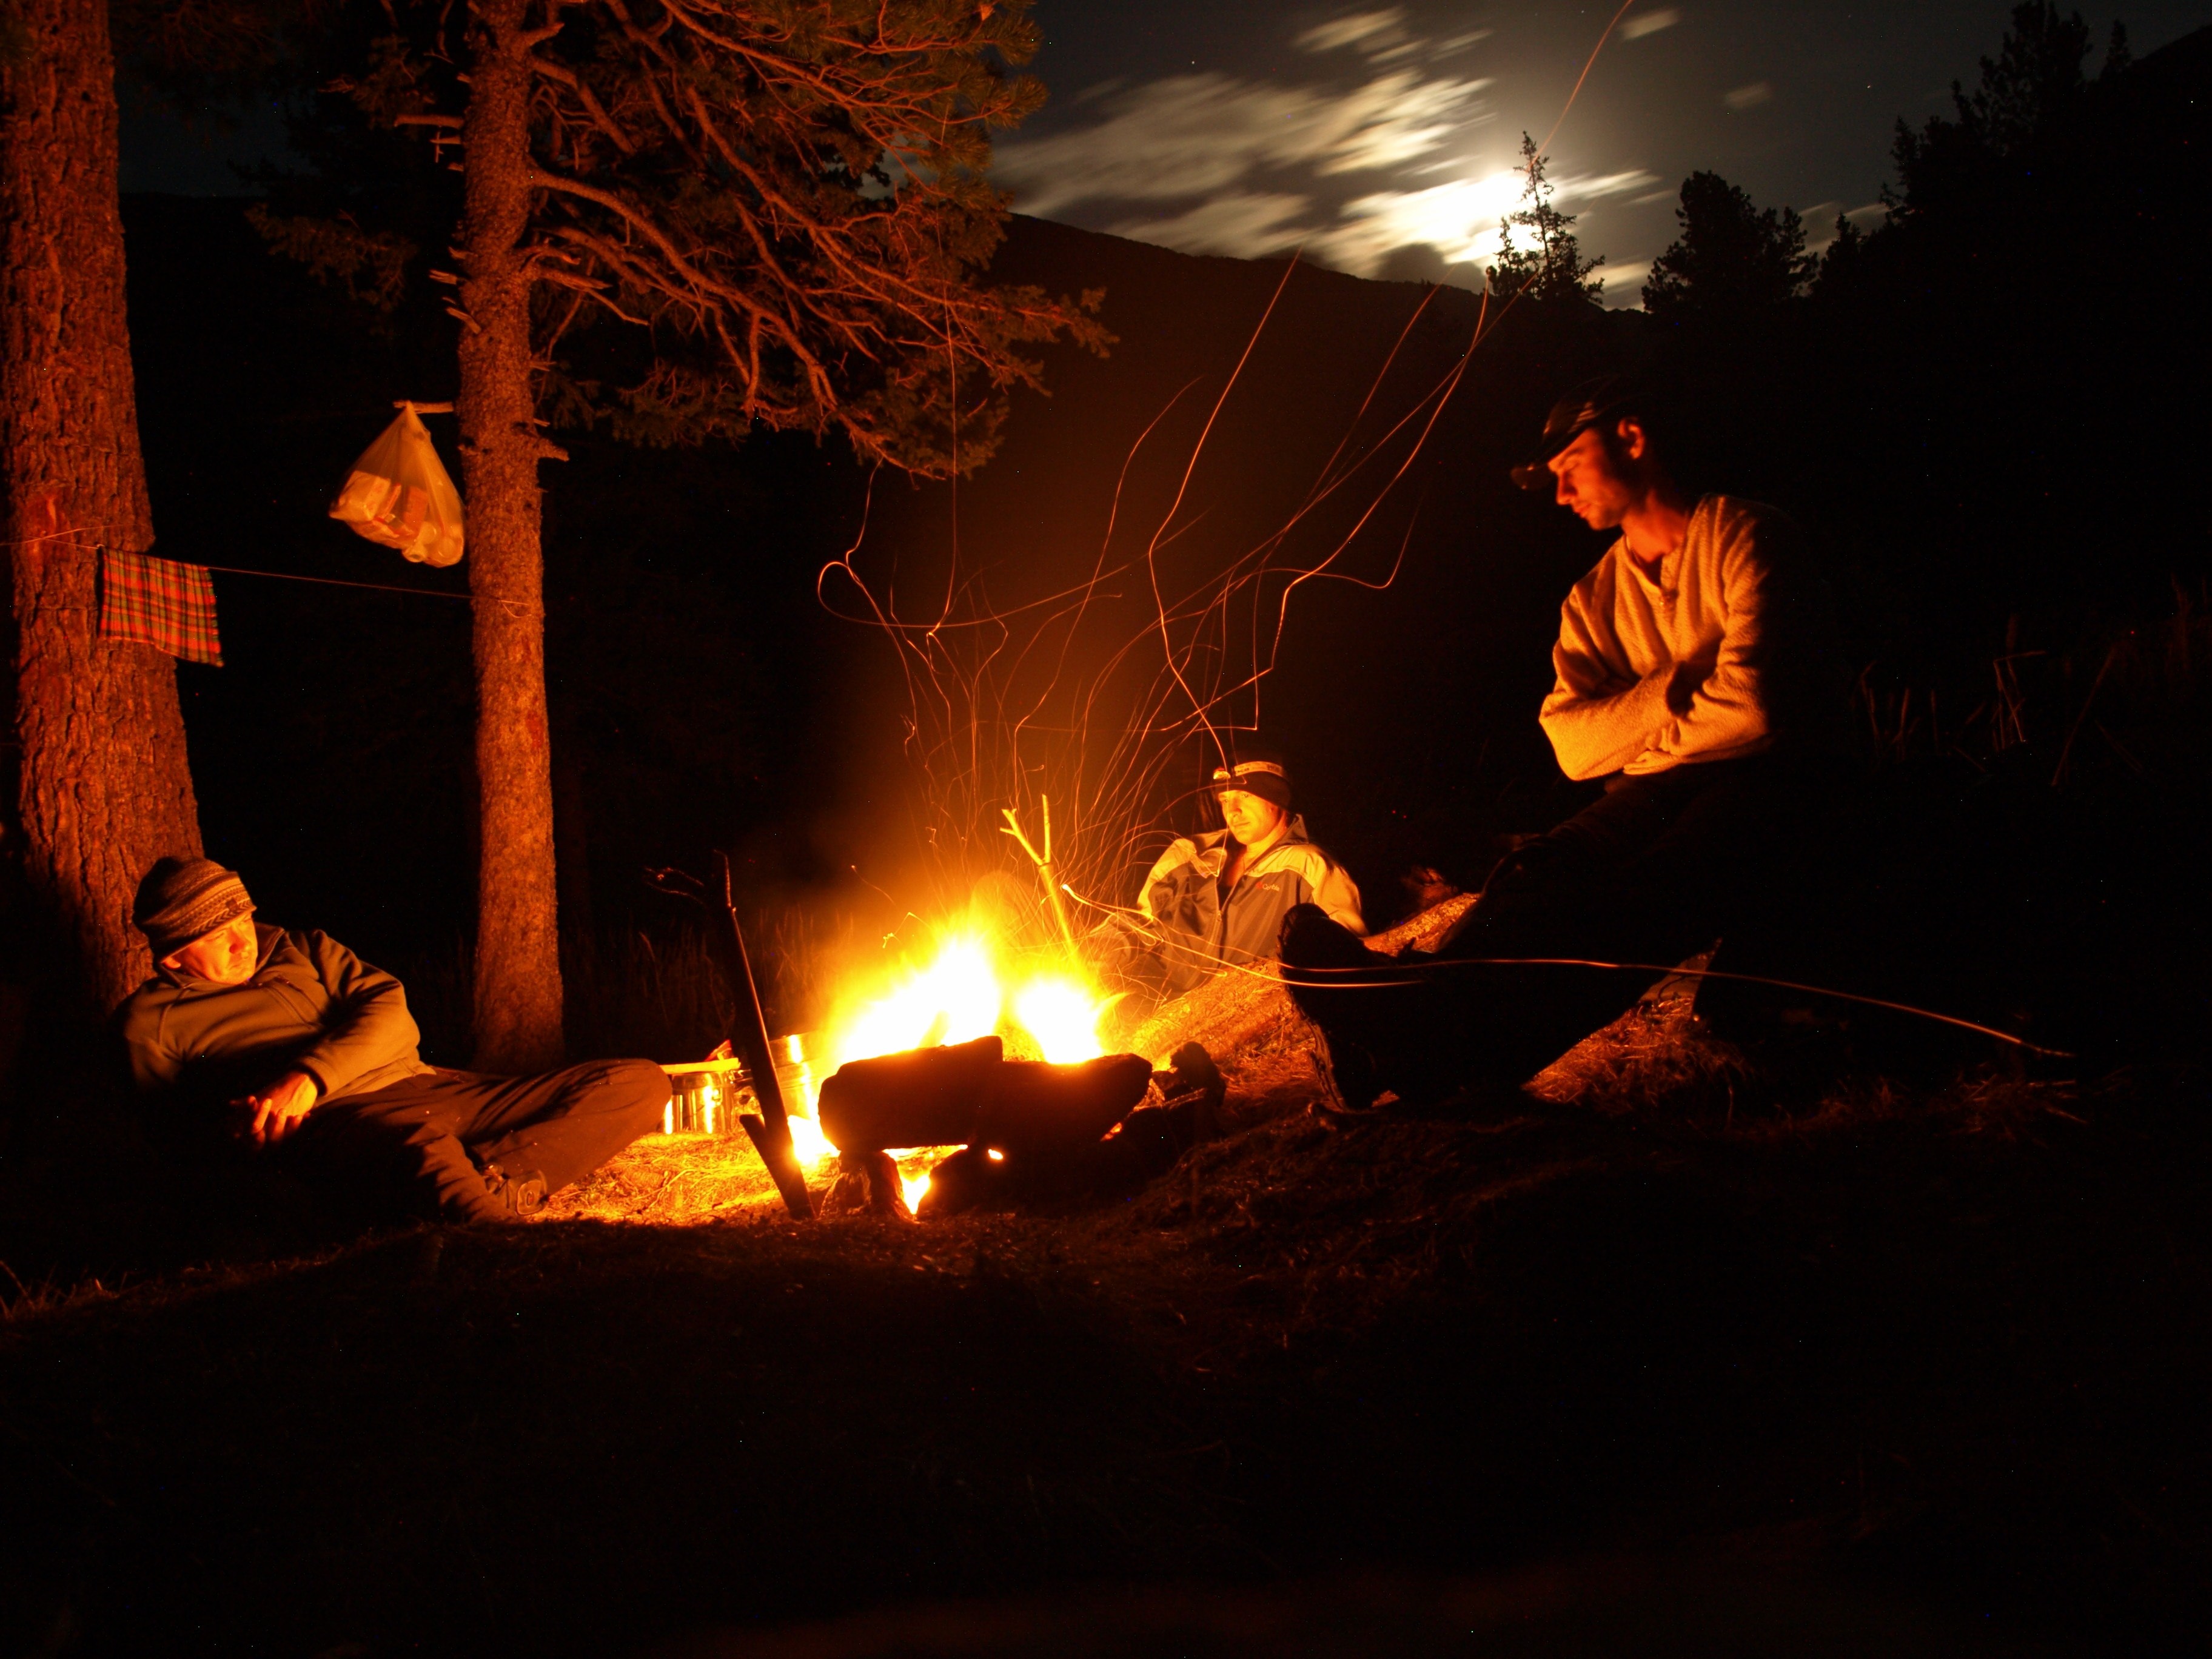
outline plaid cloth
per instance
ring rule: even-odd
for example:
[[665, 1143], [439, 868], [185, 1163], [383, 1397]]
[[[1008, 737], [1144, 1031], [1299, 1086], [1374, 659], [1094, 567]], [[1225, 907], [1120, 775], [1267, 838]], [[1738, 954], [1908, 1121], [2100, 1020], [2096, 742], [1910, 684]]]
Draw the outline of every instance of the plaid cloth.
[[102, 548], [100, 563], [99, 637], [146, 644], [179, 659], [218, 666], [222, 665], [213, 586], [210, 572], [204, 567]]

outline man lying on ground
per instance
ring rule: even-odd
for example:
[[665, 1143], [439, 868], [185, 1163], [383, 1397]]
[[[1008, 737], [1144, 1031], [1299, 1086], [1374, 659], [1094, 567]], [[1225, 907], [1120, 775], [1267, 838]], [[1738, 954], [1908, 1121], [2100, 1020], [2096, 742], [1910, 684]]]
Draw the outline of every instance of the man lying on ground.
[[133, 915], [155, 958], [155, 975], [124, 1002], [118, 1015], [134, 1079], [141, 1091], [211, 1124], [228, 1109], [234, 1133], [313, 1179], [341, 1184], [368, 1207], [462, 1219], [507, 1219], [535, 1213], [552, 1193], [580, 1178], [659, 1121], [670, 1090], [660, 1067], [646, 1060], [596, 1061], [534, 1077], [497, 1077], [430, 1067], [418, 1058], [419, 1034], [399, 981], [319, 932], [291, 932], [260, 924], [240, 878], [211, 860], [162, 859], [143, 878]]
[[1286, 917], [1280, 951], [1293, 998], [1326, 1034], [1339, 1092], [1356, 1109], [1389, 1091], [1408, 1103], [1436, 1099], [1467, 1085], [1518, 1085], [1630, 1006], [1655, 977], [1562, 965], [1507, 965], [1531, 958], [1665, 964], [1697, 954], [1760, 915], [1790, 856], [1817, 824], [1834, 766], [1828, 751], [1841, 691], [1826, 640], [1826, 599], [1790, 522], [1772, 508], [1719, 495], [1687, 501], [1656, 450], [1647, 405], [1627, 383], [1609, 379], [1585, 386], [1552, 410], [1537, 457], [1514, 474], [1523, 489], [1546, 488], [1593, 528], [1621, 532], [1566, 599], [1541, 723], [1568, 777], [1606, 784], [1595, 803], [1508, 857], [1490, 877], [1478, 902], [1431, 956], [1381, 957], [1318, 908], [1299, 908]]
[[1213, 787], [1226, 826], [1223, 830], [1176, 840], [1153, 866], [1139, 894], [1141, 919], [1115, 917], [1101, 931], [1109, 946], [1110, 969], [1159, 1000], [1180, 995], [1231, 966], [1273, 961], [1285, 915], [1295, 905], [1313, 905], [1350, 936], [1364, 936], [1358, 890], [1343, 867], [1307, 838], [1303, 817], [1293, 811], [1288, 769], [1274, 750], [1248, 748], [1241, 758], [1213, 773]]

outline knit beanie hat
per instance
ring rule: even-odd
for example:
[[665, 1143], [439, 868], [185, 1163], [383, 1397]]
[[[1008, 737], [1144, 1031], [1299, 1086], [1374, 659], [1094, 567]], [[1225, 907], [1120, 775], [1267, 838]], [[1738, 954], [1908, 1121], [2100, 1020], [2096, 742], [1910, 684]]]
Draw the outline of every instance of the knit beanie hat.
[[157, 861], [141, 881], [134, 903], [133, 921], [146, 936], [155, 961], [256, 909], [239, 875], [211, 860], [166, 857]]
[[1212, 787], [1217, 795], [1226, 790], [1243, 791], [1270, 802], [1287, 812], [1292, 799], [1286, 766], [1277, 751], [1255, 745], [1241, 745], [1235, 761], [1214, 769]]

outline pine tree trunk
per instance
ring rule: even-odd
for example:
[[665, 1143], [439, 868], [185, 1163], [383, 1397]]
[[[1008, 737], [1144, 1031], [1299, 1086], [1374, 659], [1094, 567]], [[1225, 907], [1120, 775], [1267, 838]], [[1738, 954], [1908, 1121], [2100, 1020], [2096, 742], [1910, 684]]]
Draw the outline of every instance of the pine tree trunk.
[[104, 644], [96, 636], [96, 548], [142, 552], [153, 544], [151, 514], [137, 428], [118, 203], [117, 112], [106, 0], [13, 0], [0, 84], [0, 520], [9, 547], [15, 627], [15, 727], [21, 748], [20, 811], [27, 884], [70, 958], [70, 992], [104, 1011], [146, 977], [149, 958], [129, 916], [137, 879], [158, 856], [201, 851], [173, 661], [147, 647]]
[[526, 0], [477, 0], [469, 102], [462, 131], [465, 171], [464, 271], [457, 405], [465, 484], [477, 698], [477, 755], [481, 796], [478, 920], [474, 988], [476, 1066], [495, 1072], [532, 1072], [560, 1064], [563, 1051], [543, 616], [538, 459], [556, 451], [536, 434], [531, 348], [531, 278], [523, 251], [531, 207]]

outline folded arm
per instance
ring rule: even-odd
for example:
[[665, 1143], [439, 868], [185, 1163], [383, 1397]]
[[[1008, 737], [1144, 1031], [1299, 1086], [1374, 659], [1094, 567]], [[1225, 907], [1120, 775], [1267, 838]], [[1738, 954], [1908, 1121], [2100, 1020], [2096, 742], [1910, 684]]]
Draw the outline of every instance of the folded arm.
[[1654, 746], [1680, 761], [1693, 761], [1764, 748], [1772, 735], [1770, 635], [1778, 585], [1775, 564], [1747, 526], [1740, 529], [1722, 556], [1726, 621], [1711, 662], [1686, 666], [1674, 701], [1674, 713]]
[[1544, 702], [1539, 719], [1567, 776], [1583, 781], [1620, 771], [1638, 757], [1657, 746], [1671, 717], [1667, 696], [1675, 668], [1668, 664], [1638, 680], [1607, 662], [1588, 618], [1572, 600], [1562, 611], [1561, 636], [1553, 649], [1555, 687]]
[[393, 975], [364, 963], [345, 947], [317, 931], [306, 936], [307, 951], [332, 1000], [321, 1038], [295, 1062], [326, 1098], [343, 1091], [356, 1079], [410, 1054], [420, 1042], [419, 1030], [406, 1006], [404, 987]]

